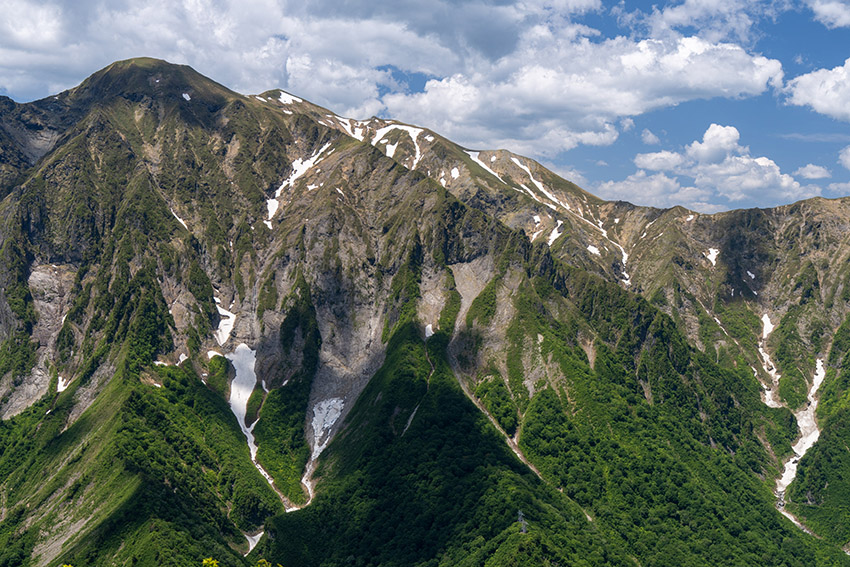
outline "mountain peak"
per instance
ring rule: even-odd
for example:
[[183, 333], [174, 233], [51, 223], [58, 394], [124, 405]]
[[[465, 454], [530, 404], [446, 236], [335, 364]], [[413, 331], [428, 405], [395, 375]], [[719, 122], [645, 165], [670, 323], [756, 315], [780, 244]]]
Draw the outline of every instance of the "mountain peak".
[[155, 98], [200, 98], [212, 103], [212, 99], [231, 98], [239, 95], [199, 73], [187, 65], [181, 65], [149, 57], [140, 57], [115, 62], [93, 74], [70, 92], [71, 96], [79, 101], [95, 100], [102, 101], [118, 96], [135, 100], [146, 97]]

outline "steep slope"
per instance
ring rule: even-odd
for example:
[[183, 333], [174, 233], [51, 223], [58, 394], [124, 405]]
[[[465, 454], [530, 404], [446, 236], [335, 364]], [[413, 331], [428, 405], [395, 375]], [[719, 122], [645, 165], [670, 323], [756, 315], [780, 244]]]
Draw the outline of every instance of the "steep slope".
[[[772, 491], [798, 430], [791, 410], [761, 402], [768, 375], [759, 345], [781, 365], [780, 395], [795, 408], [817, 358], [833, 345], [823, 391], [839, 401], [822, 407], [836, 413], [843, 395], [833, 332], [846, 317], [842, 202], [812, 201], [771, 211], [706, 216], [601, 201], [529, 160], [505, 151], [470, 152], [427, 130], [378, 119], [350, 121], [278, 90], [246, 98], [183, 67], [139, 58], [114, 64], [54, 99], [0, 108], [7, 193], [0, 204], [0, 413], [0, 565], [193, 564], [210, 555], [234, 566], [260, 556], [286, 564], [477, 565], [528, 564], [846, 564], [836, 492], [823, 492], [824, 512], [812, 525], [826, 541], [808, 536], [779, 514]], [[792, 483], [787, 507], [802, 515], [802, 495]], [[777, 328], [762, 345], [762, 309]], [[823, 474], [841, 476], [843, 468], [820, 464]], [[800, 463], [801, 482], [816, 454]]]

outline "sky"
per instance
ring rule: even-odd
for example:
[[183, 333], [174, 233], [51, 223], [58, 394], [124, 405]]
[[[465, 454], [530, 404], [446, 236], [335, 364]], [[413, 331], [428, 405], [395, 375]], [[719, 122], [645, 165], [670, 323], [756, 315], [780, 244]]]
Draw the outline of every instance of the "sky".
[[592, 0], [131, 0], [87, 0], [59, 1], [0, 0], [0, 93], [21, 103], [45, 97], [79, 84], [88, 75], [116, 60], [147, 55], [186, 65], [245, 95], [280, 88], [351, 118], [384, 117], [426, 127], [470, 149], [507, 149], [534, 159], [600, 197], [659, 207], [682, 205], [701, 212], [780, 205], [815, 196], [831, 198], [850, 195], [850, 0], [689, 0], [658, 3]]

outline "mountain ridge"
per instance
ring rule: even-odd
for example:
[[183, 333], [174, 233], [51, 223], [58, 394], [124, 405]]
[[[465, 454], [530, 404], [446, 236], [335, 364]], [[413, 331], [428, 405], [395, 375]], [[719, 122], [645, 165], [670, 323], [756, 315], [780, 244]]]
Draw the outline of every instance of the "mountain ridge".
[[[844, 359], [848, 286], [845, 200], [811, 200], [779, 208], [702, 215], [679, 208], [661, 210], [599, 200], [528, 159], [503, 150], [471, 152], [425, 129], [381, 119], [348, 120], [279, 90], [240, 96], [184, 67], [146, 59], [115, 63], [57, 98], [0, 109], [0, 123], [7, 134], [28, 116], [55, 144], [35, 160], [12, 135], [0, 139], [6, 170], [0, 214], [4, 270], [0, 272], [0, 396], [3, 415], [0, 496], [0, 564], [185, 564], [213, 554], [236, 565], [260, 557], [306, 565], [397, 564], [687, 563], [844, 564], [840, 468], [828, 464], [846, 437]], [[819, 415], [827, 442], [806, 456], [783, 504], [826, 540], [809, 538], [775, 510], [774, 486], [798, 432], [793, 409], [804, 408], [816, 359], [827, 361]], [[248, 396], [242, 424], [233, 413], [234, 371], [228, 360], [242, 343], [255, 352], [256, 382]], [[513, 508], [524, 509], [532, 528], [523, 535]], [[253, 456], [242, 432], [251, 427], [259, 449]], [[707, 534], [738, 556], [704, 544]], [[766, 406], [771, 390], [786, 407]], [[773, 378], [772, 355], [784, 378]], [[769, 334], [761, 316], [777, 327]]]

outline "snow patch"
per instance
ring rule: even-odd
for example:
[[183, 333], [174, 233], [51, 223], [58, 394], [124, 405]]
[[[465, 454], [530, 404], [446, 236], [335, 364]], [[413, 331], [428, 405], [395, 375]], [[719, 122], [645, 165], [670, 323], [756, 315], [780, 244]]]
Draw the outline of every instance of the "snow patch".
[[719, 250], [715, 248], [709, 248], [709, 250], [704, 254], [709, 261], [710, 261], [713, 266], [716, 266], [716, 260], [719, 254]]
[[267, 220], [263, 220], [262, 222], [270, 229], [268, 230], [272, 230], [273, 227], [272, 226], [271, 222]]
[[536, 225], [538, 225], [541, 223], [541, 219], [539, 215], [535, 215], [534, 214], [533, 219]]
[[63, 377], [59, 376], [58, 375], [57, 391], [61, 393], [62, 392], [66, 389], [70, 381], [70, 380], [66, 381]]
[[587, 248], [588, 251], [598, 256], [601, 256], [599, 249], [596, 246], [590, 245]]
[[746, 272], [748, 276], [752, 279], [755, 279], [755, 274], [754, 274], [748, 270]]
[[279, 203], [277, 199], [268, 199], [267, 201], [268, 220], [271, 220], [279, 207]]
[[432, 324], [427, 324], [425, 328], [425, 336], [426, 338], [430, 338], [434, 333], [433, 329]]
[[[156, 366], [167, 366], [167, 363], [162, 361], [157, 360], [152, 363]], [[62, 391], [62, 389], [58, 390], [61, 391]]]
[[769, 317], [766, 313], [762, 315], [763, 329], [762, 337], [758, 345], [758, 351], [761, 358], [763, 368], [772, 380], [770, 386], [763, 386], [764, 390], [764, 403], [769, 407], [778, 408], [782, 406], [777, 394], [780, 377], [765, 348], [766, 340], [774, 328]]
[[183, 93], [182, 96], [186, 101], [190, 101], [191, 100], [191, 96], [187, 93]]
[[761, 319], [763, 323], [763, 331], [762, 338], [767, 339], [768, 337], [775, 328], [770, 319], [768, 313], [764, 313]]
[[261, 531], [255, 535], [244, 534], [248, 542], [249, 548], [248, 553], [245, 554], [246, 557], [256, 546], [261, 538], [265, 532]]
[[309, 171], [321, 158], [323, 153], [330, 147], [331, 143], [329, 142], [322, 147], [316, 154], [306, 160], [296, 159], [292, 164], [292, 168], [293, 170], [289, 177], [281, 185], [275, 193], [275, 199], [279, 198], [285, 188], [292, 187], [296, 180]]
[[189, 230], [187, 225], [185, 221], [180, 217], [175, 212], [172, 207], [170, 210], [173, 216], [182, 224], [185, 229]]
[[286, 104], [299, 103], [303, 102], [301, 99], [283, 91], [280, 91], [279, 100], [282, 104]]
[[[483, 162], [479, 158], [480, 152], [467, 151], [467, 153], [474, 162], [480, 166], [486, 171], [498, 179], [500, 182], [505, 183], [499, 175]], [[495, 160], [495, 156], [491, 156], [491, 163]]]
[[219, 352], [214, 350], [210, 350], [208, 352], [207, 351], [208, 359], [211, 359], [215, 357], [216, 356], [224, 356]]
[[178, 365], [182, 364], [184, 361], [188, 360], [188, 356], [184, 353], [180, 353], [178, 361]]
[[820, 432], [815, 417], [818, 401], [815, 396], [825, 377], [825, 368], [822, 359], [817, 359], [816, 367], [808, 396], [808, 402], [803, 409], [794, 412], [801, 434], [800, 439], [791, 447], [795, 454], [786, 464], [782, 474], [776, 484], [776, 492], [782, 499], [787, 488], [796, 476], [798, 463], [806, 453], [818, 441]]
[[453, 179], [457, 179], [459, 176], [459, 170], [457, 167], [453, 167], [451, 171], [451, 176]]
[[615, 218], [614, 221], [615, 224], [619, 224], [620, 220], [620, 218]]
[[256, 384], [255, 364], [256, 360], [256, 351], [249, 348], [245, 343], [240, 343], [234, 352], [225, 356], [234, 366], [236, 374], [230, 386], [230, 393], [229, 404], [247, 441], [251, 458], [255, 466], [269, 483], [273, 485], [273, 479], [256, 460], [257, 446], [252, 431], [257, 422], [248, 428], [245, 424], [248, 400]]
[[216, 307], [221, 317], [218, 328], [214, 333], [214, 336], [219, 345], [224, 345], [229, 338], [235, 324], [236, 315], [216, 304]]
[[548, 241], [548, 245], [551, 246], [554, 242], [560, 235], [559, 229], [564, 222], [558, 219], [556, 227], [552, 231], [549, 236]]
[[341, 414], [344, 406], [344, 400], [341, 398], [332, 398], [321, 401], [314, 406], [313, 411], [312, 425], [313, 431], [313, 448], [311, 460], [316, 460], [326, 447], [330, 440], [328, 433]]
[[[397, 124], [391, 124], [391, 125], [381, 128], [376, 132], [373, 138], [372, 145], [376, 145], [375, 140], [381, 140], [388, 133], [394, 130], [400, 130], [408, 133], [415, 147], [415, 154], [413, 163], [410, 169], [415, 169], [419, 162], [422, 156], [421, 150], [417, 140], [418, 136], [422, 133], [423, 129], [405, 125]], [[387, 156], [392, 158], [400, 142], [393, 145], [387, 144]]]
[[695, 217], [695, 215], [691, 214], [686, 218], [686, 222], [692, 221]]

